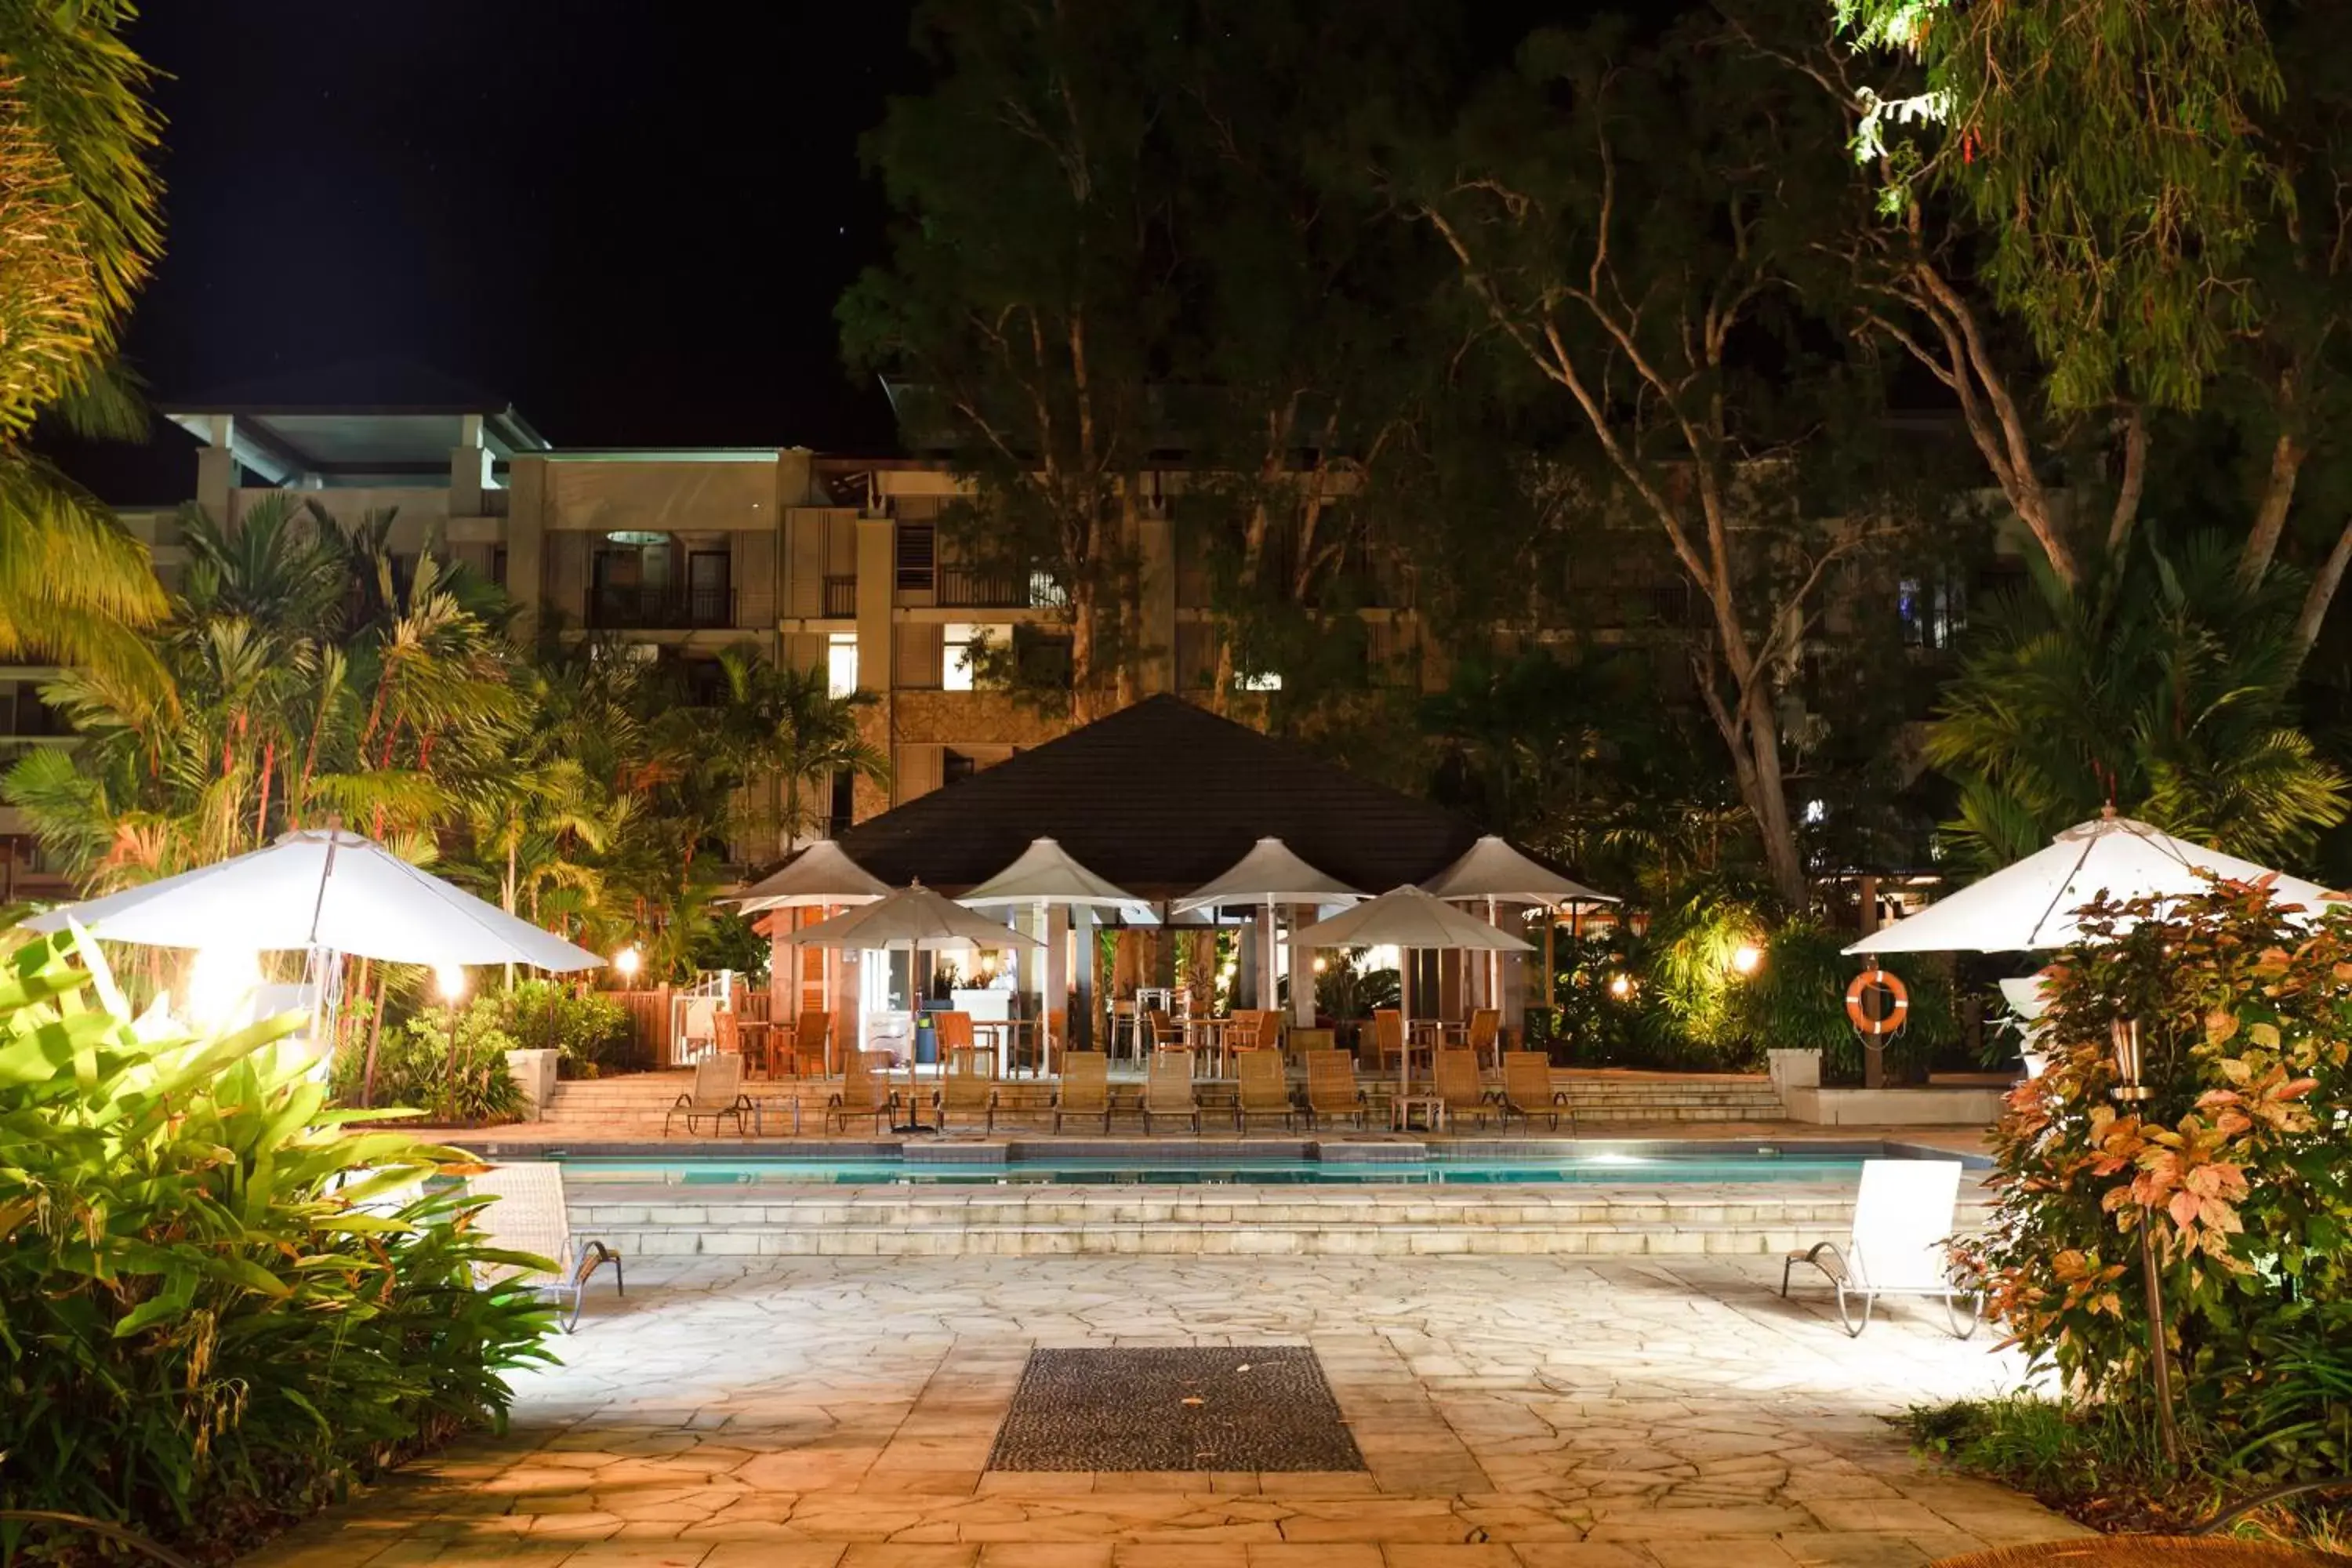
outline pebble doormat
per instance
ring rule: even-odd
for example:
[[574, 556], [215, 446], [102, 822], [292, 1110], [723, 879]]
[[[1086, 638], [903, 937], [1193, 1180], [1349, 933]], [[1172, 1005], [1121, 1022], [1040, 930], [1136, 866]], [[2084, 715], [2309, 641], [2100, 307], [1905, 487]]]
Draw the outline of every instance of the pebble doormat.
[[1234, 1349], [1063, 1349], [1033, 1351], [991, 1454], [987, 1468], [1001, 1471], [1359, 1471], [1367, 1468], [1312, 1351], [1303, 1345]]

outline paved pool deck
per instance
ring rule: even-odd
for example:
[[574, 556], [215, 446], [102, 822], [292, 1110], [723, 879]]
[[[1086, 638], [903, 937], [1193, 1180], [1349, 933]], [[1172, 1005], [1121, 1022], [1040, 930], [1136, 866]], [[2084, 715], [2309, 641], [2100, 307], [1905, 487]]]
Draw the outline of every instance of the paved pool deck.
[[[1777, 1261], [1755, 1258], [1034, 1257], [695, 1258], [639, 1259], [625, 1302], [600, 1279], [580, 1332], [557, 1343], [564, 1365], [520, 1376], [510, 1430], [456, 1445], [247, 1557], [248, 1568], [1745, 1568], [1745, 1564], [1897, 1568], [1969, 1550], [2084, 1533], [2026, 1498], [1922, 1465], [1884, 1418], [1914, 1403], [2016, 1387], [2024, 1373], [2016, 1354], [1951, 1339], [1928, 1306], [1896, 1305], [1859, 1340], [1846, 1339], [1820, 1295], [1782, 1302]], [[1039, 1348], [1276, 1345], [1311, 1346], [1369, 1468], [1358, 1472], [989, 1472], [986, 1458], [1031, 1351]]]

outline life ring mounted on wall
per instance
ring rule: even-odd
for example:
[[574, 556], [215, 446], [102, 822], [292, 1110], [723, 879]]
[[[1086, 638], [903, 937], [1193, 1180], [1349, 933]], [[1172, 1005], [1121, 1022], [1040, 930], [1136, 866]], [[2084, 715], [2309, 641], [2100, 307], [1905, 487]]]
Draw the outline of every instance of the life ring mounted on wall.
[[[1845, 1010], [1854, 1027], [1866, 1037], [1882, 1037], [1901, 1029], [1907, 1020], [1909, 999], [1906, 986], [1897, 975], [1875, 965], [1855, 976], [1845, 991]], [[1883, 991], [1887, 998], [1882, 1012], [1874, 1015], [1864, 1004], [1872, 991]]]

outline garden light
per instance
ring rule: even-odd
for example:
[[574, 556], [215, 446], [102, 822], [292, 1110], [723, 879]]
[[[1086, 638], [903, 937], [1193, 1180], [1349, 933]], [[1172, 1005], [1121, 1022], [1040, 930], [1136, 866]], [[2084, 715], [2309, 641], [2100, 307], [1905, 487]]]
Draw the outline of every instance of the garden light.
[[438, 994], [444, 1000], [453, 1005], [464, 996], [467, 989], [468, 980], [465, 969], [459, 965], [445, 963], [436, 966], [436, 981]]
[[612, 965], [625, 984], [634, 980], [642, 966], [642, 956], [634, 945], [624, 948], [613, 957]]
[[262, 981], [257, 952], [248, 950], [205, 947], [197, 952], [188, 976], [186, 1007], [190, 1021], [211, 1029], [227, 1024]]
[[2138, 1021], [2118, 1019], [2110, 1023], [2111, 1051], [2117, 1079], [2112, 1097], [2121, 1102], [2136, 1103], [2147, 1100], [2152, 1092], [2143, 1082], [2143, 1062]]
[[1752, 975], [1759, 968], [1763, 959], [1762, 950], [1751, 943], [1743, 943], [1735, 950], [1730, 959], [1730, 967], [1733, 973], [1743, 977]]
[[1621, 1001], [1630, 998], [1634, 989], [1634, 983], [1630, 975], [1621, 973], [1612, 976], [1607, 985], [1612, 996]]

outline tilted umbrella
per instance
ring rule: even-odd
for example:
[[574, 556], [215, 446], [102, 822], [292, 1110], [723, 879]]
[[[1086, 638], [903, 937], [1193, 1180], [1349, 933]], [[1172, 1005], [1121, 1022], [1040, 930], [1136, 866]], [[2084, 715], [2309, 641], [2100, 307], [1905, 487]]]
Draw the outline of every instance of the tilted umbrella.
[[[1030, 907], [1036, 910], [1043, 932], [1049, 909], [1115, 910], [1129, 924], [1154, 921], [1149, 903], [1094, 873], [1050, 837], [1038, 837], [1003, 870], [963, 895], [958, 901], [971, 908]], [[1057, 931], [1046, 946], [1046, 970], [1040, 991], [1047, 1011], [1067, 994], [1066, 954]]]
[[[1293, 942], [1300, 948], [1391, 945], [1406, 951], [1449, 950], [1524, 953], [1535, 951], [1529, 943], [1417, 888], [1408, 884], [1296, 933]], [[1402, 1066], [1402, 1086], [1409, 1089], [1411, 1050], [1405, 1050]]]
[[[1498, 904], [1536, 904], [1549, 909], [1591, 902], [1616, 903], [1618, 900], [1589, 889], [1536, 861], [1496, 835], [1482, 836], [1469, 850], [1436, 876], [1422, 884], [1424, 890], [1440, 899], [1468, 902], [1484, 901], [1489, 923], [1495, 923]], [[1548, 1007], [1552, 1000], [1553, 973], [1550, 961], [1550, 924], [1546, 927], [1545, 1000]]]
[[[806, 944], [830, 949], [887, 952], [902, 945], [909, 952], [975, 946], [990, 948], [1036, 947], [1038, 942], [917, 883], [799, 932], [797, 940]], [[910, 1098], [914, 1079], [911, 1056], [908, 1064]]]
[[2112, 812], [2059, 833], [2052, 845], [1845, 948], [1847, 953], [1960, 951], [2000, 952], [2065, 947], [2082, 938], [2077, 910], [2103, 893], [2116, 900], [2188, 898], [2209, 889], [2213, 877], [2252, 882], [2268, 879], [2272, 900], [2312, 910], [2340, 896], [2322, 887], [2172, 836]]
[[[1367, 895], [1307, 862], [1287, 847], [1278, 837], [1260, 838], [1247, 854], [1226, 871], [1173, 904], [1178, 912], [1231, 905], [1259, 905], [1265, 912], [1265, 928], [1270, 939], [1275, 908], [1286, 904], [1321, 905], [1356, 901]], [[1259, 1004], [1262, 1007], [1270, 1002], [1274, 992], [1274, 956], [1270, 940], [1260, 943]], [[1299, 969], [1295, 955], [1302, 950], [1294, 934], [1294, 1003], [1299, 1003]]]

